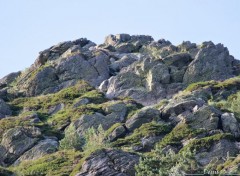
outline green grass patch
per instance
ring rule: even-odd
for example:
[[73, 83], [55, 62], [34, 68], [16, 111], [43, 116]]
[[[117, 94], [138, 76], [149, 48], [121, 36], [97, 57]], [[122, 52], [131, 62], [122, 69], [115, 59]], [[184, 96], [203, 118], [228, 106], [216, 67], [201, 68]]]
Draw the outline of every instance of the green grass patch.
[[69, 176], [72, 171], [77, 163], [82, 159], [83, 155], [82, 153], [72, 150], [67, 150], [65, 151], [61, 151], [54, 153], [33, 161], [23, 161], [19, 166], [11, 168], [11, 170], [20, 175], [30, 176], [34, 175], [43, 176]]
[[190, 149], [190, 151], [194, 151], [194, 150], [198, 151], [203, 148], [209, 150], [215, 142], [217, 142], [223, 139], [234, 140], [234, 138], [231, 134], [227, 133], [221, 133], [223, 134], [218, 134], [211, 136], [198, 139], [195, 139], [190, 142], [190, 143], [180, 150], [180, 152], [182, 152], [188, 149]]
[[181, 140], [185, 139], [189, 139], [194, 137], [198, 135], [199, 134], [203, 133], [206, 130], [200, 129], [191, 129], [187, 124], [183, 123], [179, 123], [171, 132], [164, 137], [158, 145], [162, 148], [168, 145], [173, 145], [177, 146], [181, 145]]

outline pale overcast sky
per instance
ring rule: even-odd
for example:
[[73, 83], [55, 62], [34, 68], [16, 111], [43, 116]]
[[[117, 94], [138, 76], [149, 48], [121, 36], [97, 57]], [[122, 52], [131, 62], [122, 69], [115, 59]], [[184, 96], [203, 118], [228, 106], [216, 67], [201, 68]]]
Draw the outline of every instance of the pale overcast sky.
[[12, 72], [24, 69], [30, 66], [38, 56], [38, 52], [62, 41], [74, 40], [78, 38], [85, 37], [97, 43], [102, 43], [106, 35], [111, 34], [125, 33], [134, 34], [147, 34], [153, 36], [155, 40], [162, 38], [169, 40], [174, 44], [179, 44], [183, 41], [189, 40], [193, 42], [198, 43], [211, 40], [216, 43], [222, 43], [229, 48], [230, 53], [236, 58], [240, 60], [240, 0], [120, 0], [59, 0], [0, 0], [0, 77]]

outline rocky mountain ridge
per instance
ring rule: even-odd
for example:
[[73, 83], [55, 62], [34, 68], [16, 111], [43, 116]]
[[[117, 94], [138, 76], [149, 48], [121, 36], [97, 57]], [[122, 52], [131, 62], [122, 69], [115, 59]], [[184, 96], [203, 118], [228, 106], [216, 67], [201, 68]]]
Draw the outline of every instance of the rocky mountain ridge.
[[[240, 133], [238, 104], [240, 84], [240, 62], [229, 54], [228, 49], [221, 44], [215, 44], [211, 42], [204, 42], [200, 45], [188, 41], [176, 46], [163, 39], [156, 41], [150, 36], [119, 34], [107, 36], [104, 43], [99, 45], [85, 38], [60, 43], [41, 52], [33, 65], [24, 71], [10, 74], [0, 80], [0, 166], [0, 173], [4, 175], [130, 175], [167, 175], [171, 173], [182, 175], [189, 173], [200, 173], [207, 169], [221, 173], [240, 173], [238, 153], [240, 149], [239, 137]], [[161, 160], [170, 152], [168, 162]], [[188, 157], [184, 161], [177, 159], [183, 155]], [[51, 168], [44, 164], [45, 160], [50, 161]]]

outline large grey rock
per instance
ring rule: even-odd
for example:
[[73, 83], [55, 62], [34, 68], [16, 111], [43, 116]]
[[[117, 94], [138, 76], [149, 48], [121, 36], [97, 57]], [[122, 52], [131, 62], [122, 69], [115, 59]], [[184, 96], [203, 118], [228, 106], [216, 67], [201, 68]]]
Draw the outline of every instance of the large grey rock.
[[90, 101], [88, 98], [81, 98], [75, 102], [74, 107], [76, 108], [82, 105], [85, 105], [91, 102]]
[[239, 137], [240, 135], [240, 129], [239, 124], [235, 117], [233, 113], [225, 113], [221, 115], [221, 118], [223, 130], [224, 132], [228, 132], [232, 134], [236, 137]]
[[77, 130], [78, 134], [83, 135], [84, 133], [87, 129], [92, 127], [96, 129], [97, 129], [101, 124], [104, 129], [106, 129], [111, 125], [107, 125], [105, 122], [105, 120], [107, 120], [103, 114], [97, 113], [95, 113], [91, 115], [83, 115], [77, 120], [73, 123], [73, 124]]
[[211, 162], [212, 161], [217, 161], [218, 164], [222, 164], [223, 163], [230, 158], [227, 157], [234, 157], [239, 151], [239, 147], [238, 149], [237, 144], [229, 140], [225, 139], [221, 139], [220, 141], [214, 143], [209, 150], [206, 151], [206, 150], [201, 151], [195, 155], [196, 160], [200, 165], [205, 166]]
[[37, 68], [43, 65], [48, 61], [56, 60], [57, 59], [65, 52], [70, 48], [76, 45], [80, 47], [85, 47], [91, 44], [95, 45], [94, 43], [90, 41], [85, 38], [81, 38], [74, 41], [70, 41], [62, 42], [49, 48], [45, 50], [40, 52], [38, 57], [35, 62], [33, 66]]
[[163, 39], [161, 39], [157, 41], [152, 41], [151, 43], [147, 45], [143, 45], [140, 50], [141, 53], [146, 55], [146, 54], [155, 58], [160, 59], [161, 59], [177, 52], [177, 47], [171, 44], [172, 43]]
[[184, 83], [189, 84], [195, 82], [213, 80], [223, 80], [234, 76], [233, 73], [233, 67], [232, 62], [233, 64], [234, 59], [229, 53], [228, 49], [221, 44], [214, 45], [212, 42], [206, 42], [202, 44], [202, 48], [199, 51], [195, 57], [195, 58], [188, 67], [186, 72], [184, 76]]
[[155, 119], [155, 120], [159, 119], [160, 115], [160, 114], [159, 110], [153, 109], [154, 108], [145, 107], [143, 108], [138, 112], [131, 117], [131, 118], [126, 121], [126, 127], [127, 127], [129, 131], [133, 131], [134, 129], [139, 128], [142, 124], [151, 122], [151, 121]]
[[185, 53], [179, 53], [177, 54], [173, 54], [163, 58], [163, 62], [167, 65], [171, 65], [176, 67], [181, 68], [185, 66], [189, 66], [187, 65], [193, 60], [192, 58], [189, 54]]
[[14, 165], [18, 165], [21, 162], [25, 160], [35, 160], [48, 154], [50, 154], [56, 152], [58, 149], [59, 144], [58, 143], [56, 140], [52, 139], [48, 138], [50, 139], [45, 139], [41, 141], [40, 141], [32, 148], [19, 157], [14, 163]]
[[87, 81], [93, 86], [99, 86], [102, 81], [109, 78], [108, 63], [109, 61], [108, 56], [101, 52], [100, 54], [95, 57], [94, 57], [89, 60], [87, 60], [80, 55], [78, 55], [72, 56], [66, 59], [63, 59], [59, 64], [56, 69], [59, 77], [59, 81], [63, 82], [68, 80], [75, 79], [83, 79]]
[[16, 127], [11, 129], [10, 129], [3, 134], [2, 139], [0, 146], [0, 152], [1, 150], [0, 157], [0, 162], [7, 164], [11, 164], [19, 157], [25, 152], [31, 148], [40, 140], [41, 134], [40, 129], [39, 129], [35, 127], [24, 128], [22, 127]]
[[101, 125], [105, 131], [106, 130], [110, 128], [110, 127], [116, 123], [120, 123], [124, 121], [126, 115], [127, 109], [125, 104], [121, 103], [116, 103], [106, 107], [105, 111], [106, 115], [100, 114], [102, 113], [97, 113], [97, 112], [91, 115], [83, 115], [77, 120], [73, 123], [73, 124], [77, 130], [77, 131], [80, 135], [84, 134], [84, 133], [88, 128], [92, 127], [96, 129]]
[[127, 53], [138, 52], [141, 47], [150, 43], [154, 40], [153, 39], [151, 36], [139, 35], [134, 35], [130, 36], [129, 34], [118, 34], [116, 35], [110, 35], [106, 37], [104, 45], [100, 47], [102, 47], [109, 50], [116, 51], [122, 53]]
[[111, 134], [110, 133], [108, 137], [107, 135], [107, 139], [111, 142], [112, 142], [118, 139], [119, 138], [124, 136], [127, 132], [126, 128], [125, 127], [121, 125], [122, 126], [119, 126], [112, 131]]
[[48, 67], [46, 67], [41, 70], [34, 75], [32, 77], [34, 78], [27, 80], [30, 81], [26, 83], [27, 95], [30, 96], [38, 95], [43, 93], [44, 94], [53, 92], [53, 87], [56, 86], [56, 80], [58, 79], [55, 68], [54, 68], [50, 66]]
[[90, 41], [86, 39], [78, 39], [80, 40], [65, 42], [61, 43], [41, 52], [40, 55], [32, 66], [27, 70], [20, 75], [20, 78], [17, 82], [16, 88], [28, 96], [34, 96], [42, 94], [54, 93], [64, 88], [74, 85], [78, 80], [82, 79], [88, 82], [93, 86], [99, 86], [102, 81], [109, 78], [109, 60], [108, 53], [100, 50], [96, 50], [95, 44]]
[[149, 43], [154, 40], [153, 39], [151, 36], [141, 35], [135, 35], [131, 36], [128, 34], [119, 34], [115, 35], [110, 35], [106, 37], [105, 42], [106, 45], [111, 45], [116, 46], [122, 43], [132, 43], [139, 42], [141, 44], [145, 44]]
[[112, 98], [120, 96], [126, 97], [130, 96], [138, 102], [144, 105], [151, 105], [156, 103], [162, 99], [166, 98], [169, 94], [170, 97], [173, 93], [175, 93], [183, 87], [179, 84], [171, 84], [171, 76], [169, 72], [169, 68], [159, 60], [155, 60], [150, 58], [142, 58], [129, 66], [122, 69], [119, 74], [110, 78], [108, 81], [104, 81], [99, 88], [101, 91], [105, 91], [107, 97]]
[[192, 43], [189, 41], [183, 41], [182, 44], [179, 45], [178, 48], [181, 52], [186, 52], [190, 54], [192, 58], [195, 58], [196, 55], [200, 49], [196, 44], [197, 43]]
[[80, 173], [76, 174], [76, 176], [95, 176], [99, 175], [108, 176], [133, 176], [135, 175], [135, 171], [134, 167], [139, 161], [139, 156], [119, 150], [106, 149], [102, 149], [95, 152], [88, 157], [84, 163], [83, 162], [82, 168]]
[[1, 99], [0, 100], [0, 119], [10, 115], [12, 114], [12, 112], [9, 106]]
[[60, 111], [64, 109], [65, 105], [62, 103], [56, 105], [55, 106], [51, 106], [48, 111], [48, 114], [53, 115]]
[[81, 51], [76, 48], [70, 48], [70, 49], [58, 57], [58, 59], [53, 59], [53, 61], [46, 63], [38, 68], [30, 68], [34, 70], [32, 70], [24, 77], [18, 82], [17, 87], [25, 92], [29, 96], [34, 96], [42, 94], [54, 93], [64, 88], [75, 85], [77, 81], [82, 79], [88, 82], [93, 86], [99, 86], [101, 82], [109, 78], [109, 59], [107, 55], [100, 51], [91, 51], [85, 48], [84, 51]]
[[196, 129], [203, 128], [201, 129], [211, 130], [220, 129], [222, 128], [221, 119], [220, 120], [222, 112], [212, 106], [204, 105], [191, 114], [184, 117], [186, 118], [183, 120], [193, 128]]
[[120, 59], [114, 62], [109, 66], [111, 70], [113, 70], [115, 72], [119, 72], [121, 69], [130, 65], [134, 62], [137, 61], [138, 58], [136, 56], [132, 55], [128, 54], [130, 55], [125, 55]]
[[180, 114], [186, 111], [188, 111], [192, 112], [194, 107], [196, 107], [197, 106], [198, 108], [202, 106], [204, 103], [204, 101], [200, 99], [181, 99], [179, 100], [173, 100], [168, 103], [162, 110], [162, 118], [166, 119], [170, 117], [171, 116], [175, 116]]
[[105, 109], [105, 113], [107, 113], [107, 116], [115, 118], [119, 118], [122, 121], [124, 121], [124, 119], [127, 113], [127, 107], [125, 103], [119, 102], [114, 102], [113, 100], [112, 104], [108, 105]]
[[7, 75], [1, 79], [0, 80], [0, 88], [5, 86], [9, 86], [11, 83], [15, 81], [17, 77], [21, 74], [20, 70], [19, 72], [14, 72]]

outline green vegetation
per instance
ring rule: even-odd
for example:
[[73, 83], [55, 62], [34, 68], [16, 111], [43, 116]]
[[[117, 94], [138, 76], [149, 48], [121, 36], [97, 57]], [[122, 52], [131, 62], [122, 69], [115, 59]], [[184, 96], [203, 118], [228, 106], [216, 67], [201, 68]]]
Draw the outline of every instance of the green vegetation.
[[128, 108], [127, 113], [128, 115], [126, 119], [130, 119], [133, 115], [137, 113], [139, 110], [140, 109], [143, 107], [141, 104], [136, 103], [136, 105], [131, 104], [132, 101], [131, 100], [127, 102], [129, 102], [129, 104], [127, 104], [127, 110]]
[[71, 176], [75, 176], [75, 174], [79, 172], [81, 169], [83, 163], [86, 159], [88, 157], [94, 152], [103, 148], [105, 148], [109, 145], [104, 140], [105, 133], [101, 125], [100, 127], [99, 125], [98, 129], [90, 128], [86, 131], [84, 137], [85, 143], [82, 148], [83, 149], [82, 156], [83, 156], [82, 158], [75, 167], [71, 174]]
[[139, 164], [135, 167], [137, 174], [137, 176], [143, 176], [147, 175], [149, 176], [153, 176], [160, 175], [158, 176], [179, 175], [185, 175], [186, 173], [190, 174], [194, 174], [201, 173], [201, 171], [198, 166], [197, 162], [196, 162], [194, 157], [196, 152], [186, 151], [176, 154], [171, 150], [167, 152], [163, 152], [161, 148], [156, 148], [154, 151], [147, 155], [142, 157]]
[[104, 142], [105, 132], [102, 127], [101, 125], [100, 125], [97, 130], [93, 128], [94, 127], [88, 129], [85, 133], [84, 135], [85, 141], [85, 146], [84, 144], [83, 148], [85, 152], [88, 151], [96, 151], [94, 150], [103, 148], [107, 146], [107, 142]]
[[66, 176], [70, 175], [70, 174], [77, 163], [81, 161], [82, 155], [81, 153], [73, 150], [67, 150], [65, 151], [60, 151], [53, 154], [48, 155], [37, 160], [31, 161], [26, 161], [22, 162], [19, 166], [11, 168], [11, 170], [20, 175], [30, 176], [34, 175], [43, 176]]
[[189, 85], [188, 86], [184, 91], [186, 92], [191, 91], [189, 92], [196, 90], [200, 88], [209, 87], [211, 88], [213, 92], [216, 92], [221, 89], [231, 90], [232, 89], [240, 89], [240, 78], [239, 76], [237, 77], [232, 78], [222, 81], [213, 81], [199, 82], [193, 83]]
[[107, 137], [118, 127], [122, 125], [121, 123], [116, 123], [112, 126], [107, 130], [106, 129], [105, 136], [106, 137]]
[[141, 127], [135, 130], [134, 131], [131, 135], [126, 137], [122, 139], [119, 139], [111, 144], [114, 146], [122, 146], [139, 145], [141, 142], [141, 138], [151, 136], [157, 136], [166, 134], [171, 131], [171, 126], [159, 123], [154, 122], [150, 122], [150, 123], [143, 124]]
[[215, 102], [216, 101], [210, 101], [209, 103], [214, 106], [215, 106], [220, 109], [224, 111], [228, 111], [233, 112], [237, 120], [240, 122], [240, 91], [235, 94], [230, 95], [227, 99], [228, 100], [223, 100]]
[[201, 129], [191, 129], [187, 124], [183, 123], [179, 123], [173, 130], [164, 137], [158, 145], [158, 146], [162, 148], [168, 145], [173, 145], [177, 146], [181, 145], [181, 140], [185, 139], [189, 139], [194, 137], [198, 135], [199, 134], [204, 133], [205, 130]]
[[214, 81], [207, 81], [205, 82], [199, 82], [193, 83], [189, 85], [188, 86], [184, 91], [191, 91], [189, 92], [196, 90], [200, 88], [209, 87], [212, 85], [216, 84], [218, 82]]
[[220, 139], [224, 139], [233, 140], [234, 138], [231, 134], [225, 133], [220, 133], [222, 134], [218, 134], [211, 136], [198, 139], [193, 139], [195, 140], [189, 141], [191, 142], [179, 151], [182, 152], [189, 149], [191, 151], [196, 151], [194, 150], [198, 151], [203, 148], [207, 150], [211, 148], [212, 145], [216, 142], [222, 140]]
[[214, 169], [216, 168], [217, 171], [218, 169], [219, 173], [224, 174], [226, 174], [226, 171], [228, 171], [228, 173], [234, 174], [238, 174], [240, 173], [240, 169], [239, 165], [240, 163], [240, 157], [239, 155], [234, 159], [228, 159], [225, 163], [218, 165], [214, 165]]
[[[2, 127], [0, 131], [0, 136], [6, 130], [15, 126], [33, 125], [28, 122], [31, 120], [24, 120], [28, 113], [36, 112], [42, 122], [34, 125], [41, 128], [44, 133], [49, 134], [55, 134], [59, 136], [61, 132], [60, 131], [66, 127], [70, 122], [78, 118], [83, 114], [91, 114], [95, 112], [103, 112], [102, 107], [100, 104], [106, 102], [104, 95], [96, 90], [87, 83], [83, 81], [79, 81], [76, 85], [62, 90], [54, 94], [43, 95], [36, 97], [28, 97], [20, 98], [16, 99], [9, 103], [14, 112], [14, 115], [19, 117], [14, 117], [13, 120], [4, 119], [3, 121], [0, 121], [0, 127]], [[85, 105], [81, 105], [77, 107], [73, 107], [75, 103], [86, 97], [90, 103]], [[48, 110], [55, 107], [59, 105], [63, 105], [64, 107], [63, 109], [51, 115]]]
[[[80, 170], [83, 163], [88, 156], [95, 151], [102, 148], [106, 147], [108, 144], [103, 142], [105, 134], [104, 129], [100, 126], [96, 131], [94, 128], [89, 128], [86, 132], [84, 136], [84, 140], [80, 138], [76, 133], [75, 128], [69, 127], [66, 131], [65, 137], [60, 142], [60, 148], [61, 150], [53, 154], [48, 155], [36, 160], [32, 161], [23, 161], [19, 166], [15, 167], [11, 167], [10, 170], [20, 175], [33, 176], [31, 175], [48, 176], [66, 176], [73, 175]], [[79, 149], [83, 149], [83, 152], [77, 151]]]
[[168, 104], [170, 102], [166, 99], [161, 100], [156, 106], [155, 104], [155, 108], [159, 109], [160, 108], [163, 106]]
[[74, 126], [72, 125], [70, 125], [65, 131], [65, 136], [60, 142], [60, 148], [63, 149], [72, 149], [81, 150], [83, 145], [84, 145], [84, 139], [79, 136]]
[[211, 89], [212, 95], [211, 97], [208, 97], [209, 104], [214, 106], [222, 110], [222, 111], [226, 111], [233, 112], [238, 121], [240, 122], [240, 105], [239, 107], [240, 101], [240, 78], [239, 76], [237, 77], [231, 78], [221, 82], [213, 81], [202, 82], [194, 83], [188, 86], [184, 91], [184, 93], [190, 92], [199, 89], [199, 88], [208, 87]]
[[[74, 86], [61, 90], [61, 91], [54, 94], [44, 95], [36, 97], [32, 97], [20, 98], [14, 100], [9, 104], [11, 105], [13, 110], [15, 110], [16, 115], [21, 110], [25, 109], [39, 111], [43, 111], [43, 112], [47, 110], [52, 106], [62, 103], [67, 105], [72, 103], [74, 99], [78, 98], [82, 96], [86, 93], [93, 90], [93, 89], [90, 85], [83, 81], [80, 81]], [[91, 97], [93, 96], [92, 94]]]

